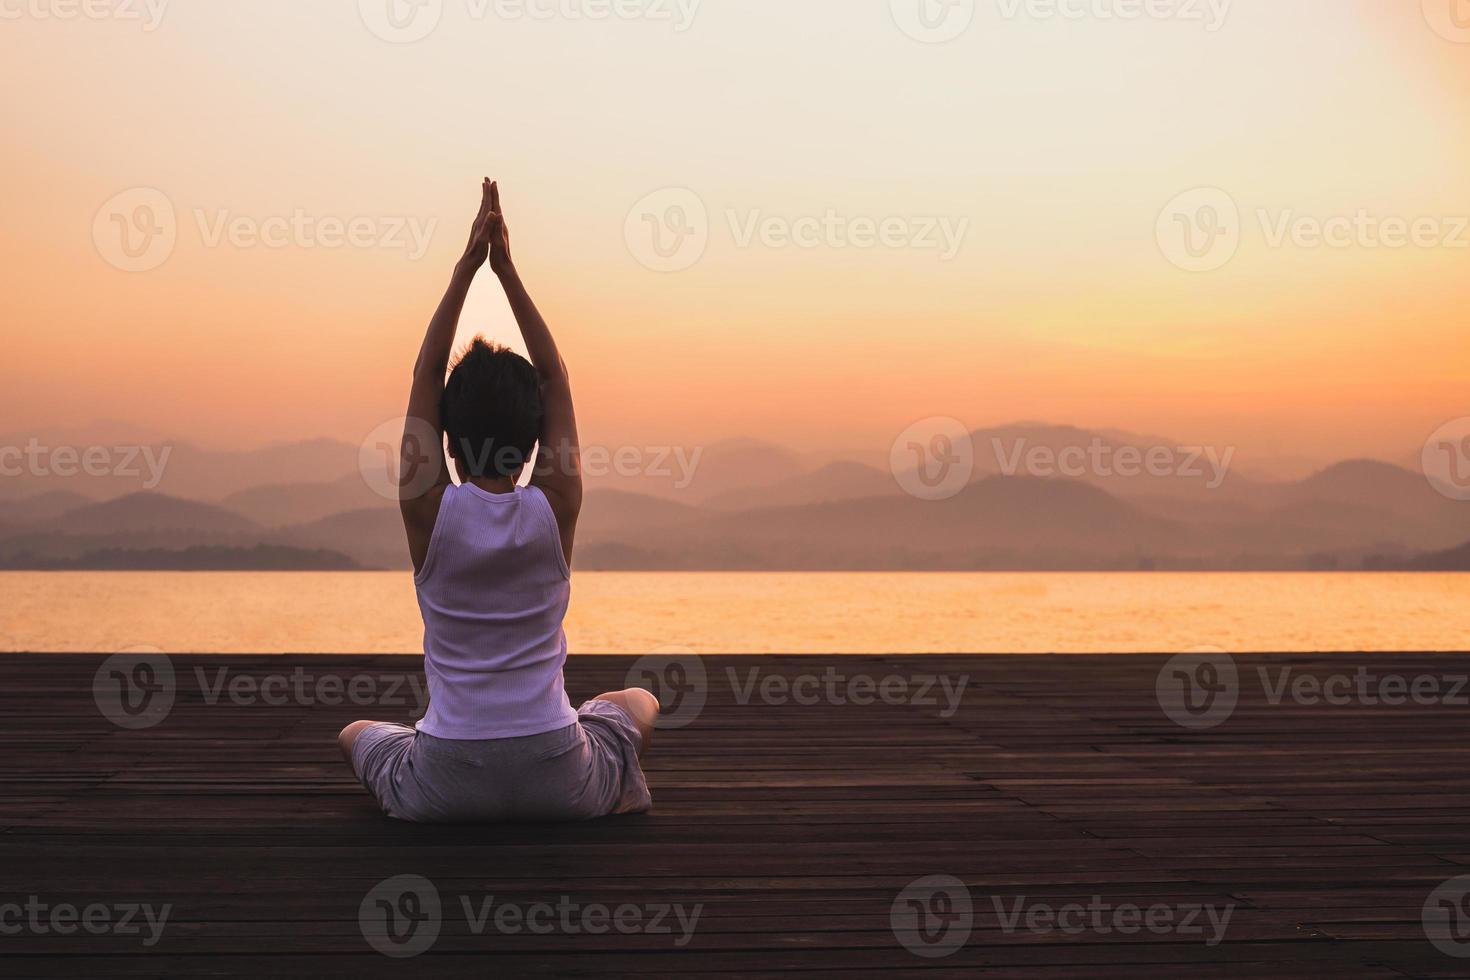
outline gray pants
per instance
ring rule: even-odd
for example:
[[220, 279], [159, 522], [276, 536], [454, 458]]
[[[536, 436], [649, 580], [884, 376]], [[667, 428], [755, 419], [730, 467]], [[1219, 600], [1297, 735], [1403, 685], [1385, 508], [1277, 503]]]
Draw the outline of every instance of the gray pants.
[[478, 741], [444, 740], [395, 724], [377, 724], [362, 731], [353, 746], [352, 763], [359, 778], [389, 817], [414, 822], [567, 821], [649, 810], [653, 803], [638, 759], [641, 737], [634, 722], [618, 705], [596, 699], [580, 706], [578, 723], [552, 732], [523, 737]]

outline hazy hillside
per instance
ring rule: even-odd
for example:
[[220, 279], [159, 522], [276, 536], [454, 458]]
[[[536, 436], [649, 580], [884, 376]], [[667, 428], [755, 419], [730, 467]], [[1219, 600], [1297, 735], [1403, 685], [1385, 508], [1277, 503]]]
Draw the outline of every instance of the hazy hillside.
[[[358, 472], [358, 447], [334, 440], [316, 440], [238, 452], [214, 452], [179, 443], [151, 442], [141, 445], [98, 441], [91, 444], [108, 450], [111, 469], [107, 475], [90, 475], [80, 471], [67, 477], [26, 473], [0, 480], [0, 500], [14, 500], [54, 491], [69, 491], [97, 499], [147, 491], [191, 499], [217, 500], [250, 488], [269, 485], [334, 481]], [[89, 445], [80, 441], [71, 443], [47, 442], [43, 445]]]
[[408, 548], [400, 514], [396, 506], [385, 505], [379, 507], [357, 510], [335, 515], [315, 521], [269, 532], [265, 538], [271, 542], [301, 547], [338, 551], [369, 567], [382, 568], [410, 568]]
[[716, 494], [704, 501], [704, 506], [720, 510], [737, 510], [759, 507], [793, 506], [885, 495], [899, 495], [903, 492], [891, 473], [861, 463], [840, 461], [827, 464], [816, 470], [789, 477], [768, 486]]
[[1255, 491], [1260, 486], [1239, 467], [1232, 447], [1205, 446], [1159, 437], [1133, 435], [1112, 430], [1096, 431], [1069, 426], [1026, 423], [971, 432], [976, 481], [995, 475], [1083, 481], [1118, 497], [1182, 497], [1194, 500], [1238, 499]]
[[1336, 518], [1336, 527], [1343, 533], [1360, 538], [1371, 536], [1376, 528], [1378, 538], [1416, 549], [1432, 550], [1470, 537], [1470, 505], [1446, 497], [1434, 490], [1423, 476], [1384, 462], [1360, 460], [1339, 463], [1305, 480], [1280, 488], [1279, 495], [1297, 512], [1317, 510], [1321, 519]]
[[1416, 571], [1470, 571], [1470, 542], [1455, 548], [1424, 555], [1408, 563], [1408, 569]]
[[68, 534], [118, 534], [134, 532], [173, 531], [216, 533], [247, 533], [259, 529], [254, 521], [215, 505], [153, 493], [140, 492], [104, 502], [84, 505], [53, 518], [47, 527]]
[[46, 491], [33, 496], [0, 502], [0, 524], [11, 526], [31, 525], [50, 522], [63, 514], [77, 509], [93, 502], [91, 498], [75, 491]]
[[713, 514], [660, 535], [619, 541], [643, 564], [665, 562], [672, 567], [729, 568], [960, 568], [1010, 564], [1091, 567], [1117, 561], [1134, 568], [1141, 557], [1185, 536], [1171, 523], [1144, 515], [1102, 492], [1080, 483], [994, 478], [971, 487], [949, 501], [927, 502], [900, 495]]
[[325, 571], [357, 571], [363, 566], [339, 553], [260, 544], [249, 547], [198, 545], [185, 548], [99, 549], [68, 557], [0, 556], [0, 567], [13, 570], [89, 571], [136, 570], [161, 571], [285, 571], [300, 570]]
[[[904, 494], [893, 472], [870, 463], [802, 454], [751, 439], [717, 443], [699, 454], [644, 456], [661, 472], [590, 478], [578, 532], [577, 567], [618, 569], [1251, 568], [1356, 568], [1372, 562], [1400, 567], [1416, 559], [1453, 564], [1470, 532], [1470, 506], [1437, 494], [1419, 474], [1371, 459], [1337, 463], [1293, 482], [1264, 482], [1218, 468], [1223, 457], [1194, 459], [1197, 475], [1086, 473], [1079, 479], [1035, 475], [1036, 460], [1095, 460], [1098, 446], [1113, 454], [1126, 447], [1169, 446], [1170, 441], [1118, 432], [1026, 423], [974, 432], [977, 471], [970, 485], [948, 500], [922, 501]], [[119, 484], [93, 479], [19, 496], [9, 481], [0, 501], [0, 564], [40, 567], [254, 567], [277, 561], [283, 566], [408, 568], [408, 554], [396, 504], [379, 496], [359, 471], [356, 450], [344, 443], [323, 441], [239, 453], [208, 453], [179, 448], [160, 491], [110, 494]], [[1179, 466], [1191, 461], [1184, 447], [1170, 458]]]
[[643, 452], [640, 471], [619, 473], [615, 462], [603, 461], [600, 466], [584, 459], [588, 491], [612, 490], [673, 500], [688, 504], [699, 504], [716, 496], [755, 491], [806, 472], [808, 463], [790, 449], [755, 440], [723, 440], [707, 447], [661, 448]]
[[313, 522], [342, 512], [379, 507], [393, 507], [393, 501], [384, 499], [355, 471], [335, 481], [288, 484], [274, 484], [256, 487], [234, 493], [218, 501], [220, 506], [245, 516], [263, 526], [276, 527]]

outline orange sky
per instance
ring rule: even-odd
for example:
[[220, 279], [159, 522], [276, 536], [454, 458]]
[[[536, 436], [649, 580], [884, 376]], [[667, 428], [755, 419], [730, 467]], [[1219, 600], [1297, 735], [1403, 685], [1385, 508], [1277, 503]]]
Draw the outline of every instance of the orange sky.
[[[520, 266], [564, 344], [587, 440], [648, 444], [754, 434], [789, 444], [881, 450], [914, 419], [947, 414], [977, 426], [1026, 418], [1123, 428], [1242, 446], [1242, 454], [1408, 455], [1443, 421], [1470, 413], [1470, 229], [1461, 248], [1271, 245], [1270, 226], [1284, 216], [1434, 219], [1445, 237], [1470, 210], [1470, 47], [1437, 34], [1417, 2], [1235, 0], [1217, 31], [1184, 19], [1123, 21], [1101, 17], [1117, 0], [1074, 0], [1080, 18], [1051, 18], [983, 0], [972, 27], [946, 44], [920, 44], [897, 26], [887, 0], [704, 0], [687, 27], [661, 19], [517, 18], [474, 0], [444, 0], [437, 30], [413, 44], [375, 37], [353, 2], [166, 3], [154, 30], [134, 19], [61, 19], [56, 0], [7, 3], [0, 29], [6, 220], [1, 226], [5, 431], [117, 418], [217, 447], [325, 435], [354, 440], [401, 410], [420, 335], [464, 238], [484, 172], [501, 180]], [[1201, 186], [1226, 189], [1243, 217], [1238, 253], [1212, 272], [1186, 272], [1169, 262], [1155, 223], [1175, 195]], [[844, 221], [897, 219], [908, 243], [932, 217], [966, 229], [954, 258], [911, 246], [855, 248], [850, 238], [803, 248], [740, 241], [747, 222], [832, 214]], [[652, 272], [624, 233], [634, 203], [663, 188], [689, 188], [707, 211], [708, 248], [681, 272]], [[132, 274], [116, 269], [103, 203], [136, 186], [160, 190], [174, 210], [176, 243], [161, 266]], [[248, 232], [297, 215], [313, 226], [366, 218], [364, 244], [329, 247], [292, 229], [279, 248], [253, 243]], [[489, 278], [472, 298], [465, 326], [506, 338], [510, 322]], [[433, 232], [421, 257], [398, 244], [398, 220]], [[575, 0], [527, 0], [536, 10], [587, 10]], [[210, 237], [237, 219], [245, 237]]]

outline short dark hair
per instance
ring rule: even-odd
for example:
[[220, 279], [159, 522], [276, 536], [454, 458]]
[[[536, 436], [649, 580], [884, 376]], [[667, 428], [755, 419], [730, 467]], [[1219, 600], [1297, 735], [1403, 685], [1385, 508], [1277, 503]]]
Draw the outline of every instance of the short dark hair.
[[514, 476], [526, 465], [539, 437], [544, 415], [538, 373], [524, 357], [505, 347], [487, 342], [478, 336], [454, 363], [441, 397], [440, 416], [454, 457], [470, 476]]

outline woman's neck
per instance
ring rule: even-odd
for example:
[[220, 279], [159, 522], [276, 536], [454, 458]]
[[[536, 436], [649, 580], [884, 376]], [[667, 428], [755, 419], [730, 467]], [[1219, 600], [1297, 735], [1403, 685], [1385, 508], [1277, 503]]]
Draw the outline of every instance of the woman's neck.
[[514, 492], [516, 485], [514, 478], [506, 476], [498, 476], [494, 477], [486, 476], [484, 477], [473, 477], [466, 481], [490, 494], [508, 494]]

